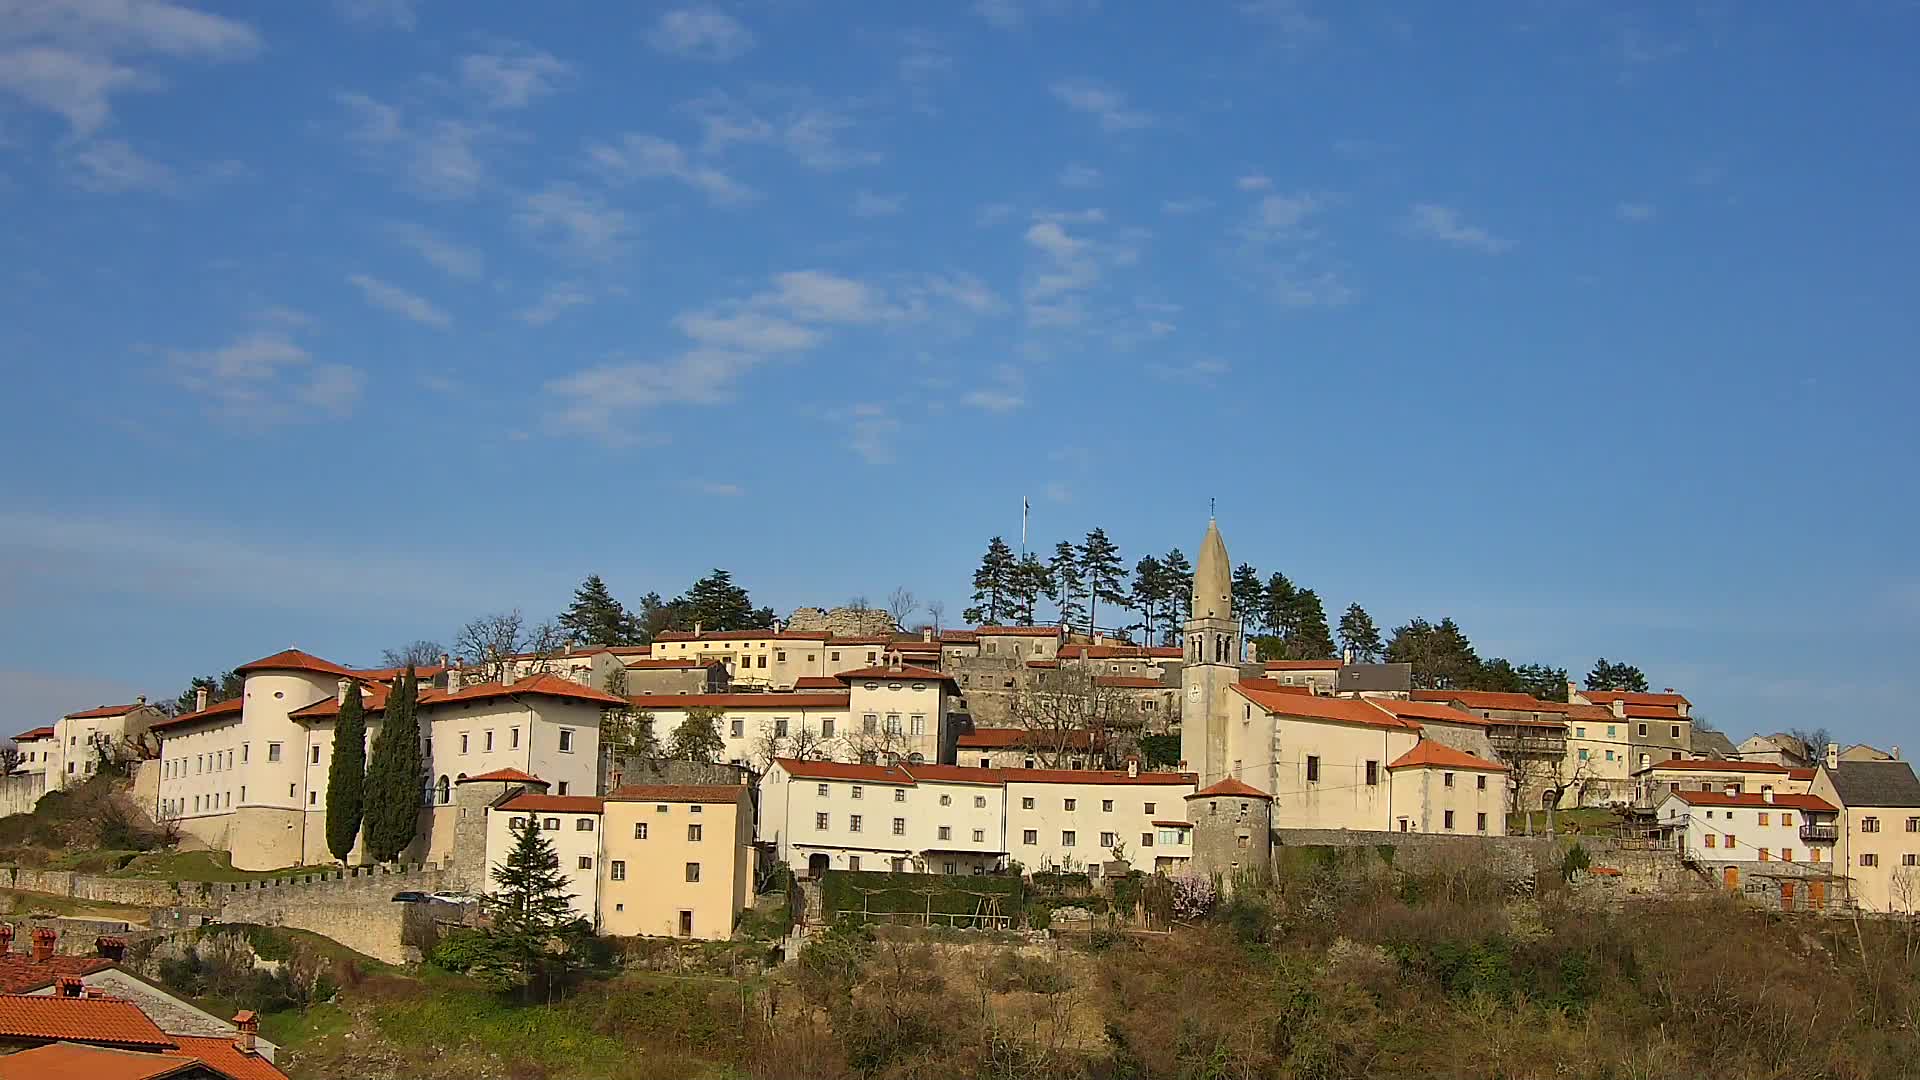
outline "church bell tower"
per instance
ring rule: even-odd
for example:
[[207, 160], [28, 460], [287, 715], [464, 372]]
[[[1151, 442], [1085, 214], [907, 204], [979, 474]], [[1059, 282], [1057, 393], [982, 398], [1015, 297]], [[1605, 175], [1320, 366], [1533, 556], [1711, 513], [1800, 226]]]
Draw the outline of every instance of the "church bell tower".
[[1182, 726], [1181, 751], [1185, 769], [1197, 773], [1202, 788], [1229, 777], [1228, 728], [1231, 718], [1231, 687], [1240, 679], [1241, 628], [1232, 606], [1230, 561], [1216, 522], [1210, 519], [1193, 578], [1190, 618], [1184, 623], [1185, 653], [1182, 677]]

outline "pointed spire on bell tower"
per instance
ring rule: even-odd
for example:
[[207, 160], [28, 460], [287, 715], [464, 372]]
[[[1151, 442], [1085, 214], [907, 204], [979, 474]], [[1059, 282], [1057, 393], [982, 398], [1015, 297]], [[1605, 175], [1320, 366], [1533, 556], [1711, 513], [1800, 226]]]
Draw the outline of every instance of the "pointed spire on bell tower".
[[1191, 610], [1194, 618], [1211, 617], [1226, 618], [1232, 616], [1231, 566], [1222, 536], [1214, 519], [1210, 518], [1208, 528], [1199, 553], [1193, 580], [1191, 599]]

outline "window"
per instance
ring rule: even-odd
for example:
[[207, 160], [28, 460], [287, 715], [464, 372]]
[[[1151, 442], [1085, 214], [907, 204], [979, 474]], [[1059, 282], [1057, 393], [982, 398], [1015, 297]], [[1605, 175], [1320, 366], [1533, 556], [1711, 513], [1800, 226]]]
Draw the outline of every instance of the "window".
[[1912, 853], [1907, 853], [1902, 856], [1902, 865], [1910, 867], [1920, 865], [1920, 854]]
[[1117, 837], [1115, 833], [1111, 832], [1101, 832], [1101, 846], [1104, 848], [1112, 848], [1117, 843]]
[[1880, 830], [1880, 823], [1878, 818], [1873, 816], [1863, 817], [1861, 824], [1861, 831], [1864, 833], [1878, 833]]
[[1141, 834], [1140, 845], [1142, 848], [1154, 846], [1154, 833], [1150, 832], [1144, 832]]
[[876, 714], [871, 713], [863, 714], [862, 721], [862, 727], [863, 733], [871, 735], [877, 733], [878, 729], [878, 718]]
[[1761, 826], [1766, 826], [1770, 824], [1770, 814], [1767, 812], [1758, 812], [1758, 824]]
[[570, 781], [562, 781], [557, 784], [557, 795], [565, 796], [569, 793]]
[[892, 834], [896, 836], [903, 836], [905, 833], [905, 827], [906, 823], [904, 818], [897, 817], [892, 819]]
[[1794, 824], [1793, 815], [1787, 812], [1780, 813], [1780, 824], [1785, 827], [1790, 827]]
[[542, 825], [543, 830], [548, 831], [558, 831], [560, 823], [558, 817], [548, 817], [543, 820]]
[[1365, 762], [1365, 784], [1369, 786], [1377, 786], [1379, 781], [1378, 774], [1379, 761], [1375, 760], [1369, 760]]
[[987, 798], [983, 795], [975, 795], [973, 798], [973, 806], [976, 808], [985, 808], [987, 804]]
[[1071, 830], [1062, 831], [1062, 847], [1073, 847], [1076, 843], [1076, 832]]
[[1447, 809], [1444, 813], [1444, 820], [1443, 827], [1447, 830], [1454, 830], [1454, 811]]
[[1478, 775], [1476, 778], [1476, 786], [1477, 790], [1484, 791], [1487, 787], [1487, 777], [1484, 775]]
[[857, 833], [862, 831], [863, 816], [859, 814], [849, 815], [848, 824], [849, 831]]
[[1575, 737], [1582, 739], [1586, 738], [1585, 728], [1582, 726], [1577, 726], [1575, 730]]
[[1638, 736], [1643, 738], [1647, 736], [1648, 730], [1648, 724], [1642, 723], [1637, 726]]
[[469, 752], [469, 744], [470, 738], [469, 733], [461, 732], [459, 738], [460, 745], [459, 752], [462, 756]]
[[1758, 855], [1759, 861], [1764, 862], [1771, 861], [1769, 849], [1763, 847], [1758, 849]]
[[1859, 856], [1859, 865], [1862, 867], [1878, 867], [1878, 857], [1876, 853], [1864, 853]]
[[1809, 849], [1809, 860], [1814, 863], [1818, 863], [1822, 861], [1822, 855], [1819, 848]]
[[815, 828], [819, 831], [826, 831], [829, 827], [829, 814], [824, 812], [820, 812], [815, 814]]
[[937, 839], [944, 841], [951, 840], [951, 827], [944, 825], [938, 826], [938, 834]]
[[939, 798], [939, 805], [944, 806], [951, 806], [951, 794], [942, 794]]
[[851, 854], [848, 858], [848, 869], [856, 872], [861, 869], [861, 860], [859, 856]]
[[944, 874], [949, 875], [954, 875], [957, 871], [957, 864], [951, 860], [944, 863], [943, 870]]
[[1313, 755], [1309, 755], [1306, 760], [1307, 773], [1306, 780], [1310, 783], [1317, 783], [1320, 778], [1320, 757]]
[[729, 732], [731, 737], [736, 738], [740, 738], [744, 736], [744, 719], [735, 719], [730, 722]]
[[309, 806], [317, 805], [317, 791], [309, 790]]
[[816, 785], [816, 796], [824, 798], [830, 797], [830, 785], [822, 783]]
[[1675, 740], [1680, 739], [1680, 727], [1674, 724], [1671, 728], [1671, 733], [1670, 737]]
[[268, 762], [277, 762], [281, 760], [282, 744], [277, 742], [270, 742], [268, 745]]
[[699, 823], [689, 823], [687, 827], [687, 838], [688, 842], [701, 842], [703, 838], [703, 826]]
[[1029, 829], [1023, 831], [1023, 843], [1027, 845], [1033, 845], [1037, 844], [1037, 830]]
[[1072, 811], [1076, 809], [1077, 805], [1077, 799], [1073, 798], [1065, 798], [1063, 801], [1065, 811]]
[[1143, 812], [1148, 815], [1153, 815], [1156, 811], [1156, 802], [1145, 802], [1143, 805]]
[[1908, 817], [1906, 821], [1905, 831], [1912, 833], [1920, 833], [1920, 817]]
[[636, 822], [634, 828], [634, 839], [639, 840], [644, 840], [648, 838], [648, 823], [644, 822]]
[[444, 805], [450, 802], [450, 780], [444, 773], [438, 780], [435, 786], [437, 803]]
[[787, 737], [788, 731], [788, 720], [785, 718], [776, 718], [774, 722], [774, 733], [776, 738], [783, 738]]
[[609, 872], [609, 879], [613, 881], [624, 881], [626, 878], [626, 864], [624, 860], [614, 860], [610, 863]]
[[1780, 854], [1781, 861], [1788, 862], [1794, 861], [1794, 852], [1792, 848], [1782, 848]]
[[567, 753], [573, 752], [573, 738], [574, 732], [570, 729], [562, 729], [559, 732], [559, 748], [560, 752]]
[[899, 734], [903, 731], [900, 714], [895, 713], [888, 713], [886, 719], [886, 725], [885, 729], [888, 734]]
[[776, 663], [786, 663], [786, 654], [784, 650], [778, 650], [775, 654]]
[[983, 843], [985, 840], [985, 829], [974, 829], [972, 832], [972, 842], [976, 843]]
[[1453, 772], [1443, 772], [1443, 786], [1449, 788], [1454, 787], [1455, 775]]
[[510, 729], [510, 748], [518, 748], [520, 744], [520, 728], [516, 726]]
[[1716, 846], [1716, 835], [1711, 833], [1705, 834], [1704, 843], [1705, 847], [1713, 850]]
[[760, 669], [765, 669], [767, 666], [767, 656], [763, 654], [758, 657], [756, 666]]
[[484, 752], [491, 752], [494, 748], [494, 731], [488, 730], [483, 733], [483, 746]]
[[1483, 833], [1487, 833], [1487, 814], [1478, 812], [1477, 816], [1476, 827], [1478, 832]]
[[1102, 812], [1112, 812], [1114, 807], [1114, 803], [1112, 799], [1102, 800]]
[[591, 870], [593, 867], [593, 857], [583, 855], [578, 857], [577, 866], [578, 870]]
[[862, 785], [854, 785], [851, 789], [851, 797], [856, 800], [863, 799], [864, 789]]
[[893, 801], [897, 803], [905, 803], [907, 794], [903, 788], [898, 788], [893, 790]]
[[835, 721], [833, 717], [822, 718], [821, 727], [821, 733], [823, 738], [833, 738], [835, 731]]
[[[310, 747], [310, 764], [318, 764], [320, 760], [320, 746], [316, 744]], [[215, 754], [215, 765], [217, 770], [220, 763], [221, 755]]]
[[922, 714], [912, 714], [909, 720], [909, 735], [924, 736], [926, 732], [926, 717]]
[[587, 831], [593, 831], [595, 826], [592, 818], [588, 817], [583, 817], [576, 820], [576, 831], [584, 832]]
[[[689, 883], [697, 883], [701, 880], [700, 863], [696, 862], [687, 862], [685, 866], [685, 881]], [[683, 925], [690, 922], [691, 912], [682, 912], [682, 919]]]

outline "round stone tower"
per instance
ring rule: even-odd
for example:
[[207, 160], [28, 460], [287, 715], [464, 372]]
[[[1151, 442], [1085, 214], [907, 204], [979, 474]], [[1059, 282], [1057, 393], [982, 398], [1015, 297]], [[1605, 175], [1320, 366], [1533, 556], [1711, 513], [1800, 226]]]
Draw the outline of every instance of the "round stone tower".
[[1193, 867], [1196, 873], [1217, 877], [1225, 889], [1231, 890], [1234, 881], [1244, 873], [1264, 881], [1271, 875], [1271, 822], [1272, 796], [1230, 776], [1187, 796], [1187, 817], [1193, 827]]

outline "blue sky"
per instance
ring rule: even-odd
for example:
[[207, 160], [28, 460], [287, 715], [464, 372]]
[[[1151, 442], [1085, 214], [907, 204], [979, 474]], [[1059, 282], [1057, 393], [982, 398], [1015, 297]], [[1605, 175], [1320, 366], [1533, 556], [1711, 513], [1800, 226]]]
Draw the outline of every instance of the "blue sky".
[[0, 720], [20, 727], [294, 645], [352, 662], [495, 609], [552, 613], [589, 570], [630, 600], [724, 565], [777, 610], [908, 588], [957, 612], [985, 537], [1018, 534], [1020, 498], [1031, 497], [1036, 546], [1104, 525], [1127, 557], [1198, 544], [1212, 496], [1232, 553], [1396, 624], [1415, 614], [1456, 617], [1483, 653], [1585, 669], [1598, 654], [1634, 662], [1734, 733], [1823, 723], [1856, 740], [1920, 743], [1906, 679], [1920, 634], [1914, 475], [1920, 165], [1920, 9], [1886, 0], [1809, 8], [1729, 4], [1350, 5], [1274, 0], [1180, 6], [1040, 0], [914, 5], [807, 2], [545, 6], [393, 0], [277, 5], [0, 0], [0, 358], [12, 407], [0, 436]]

